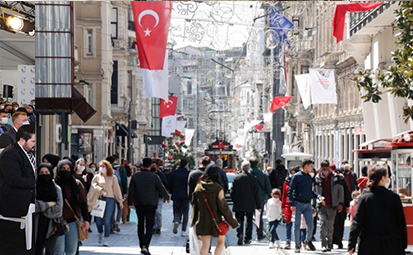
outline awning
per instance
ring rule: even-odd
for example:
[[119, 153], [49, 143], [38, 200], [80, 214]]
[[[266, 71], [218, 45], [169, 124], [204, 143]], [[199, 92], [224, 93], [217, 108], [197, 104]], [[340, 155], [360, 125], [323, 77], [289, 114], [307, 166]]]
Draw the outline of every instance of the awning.
[[[123, 124], [119, 123], [116, 122], [116, 127], [115, 125], [116, 131], [116, 136], [128, 136], [129, 131], [127, 127]], [[137, 136], [135, 132], [131, 131], [131, 138], [137, 138]]]

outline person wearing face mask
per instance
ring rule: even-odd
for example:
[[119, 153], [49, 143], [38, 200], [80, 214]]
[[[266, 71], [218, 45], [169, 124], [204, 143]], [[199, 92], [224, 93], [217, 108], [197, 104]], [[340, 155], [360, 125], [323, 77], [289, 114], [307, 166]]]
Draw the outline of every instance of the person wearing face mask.
[[279, 238], [276, 230], [278, 226], [281, 221], [282, 210], [281, 199], [280, 201], [281, 195], [281, 191], [278, 189], [273, 189], [272, 192], [272, 198], [268, 199], [266, 205], [267, 219], [269, 223], [269, 226], [271, 234], [271, 241], [269, 245], [270, 250], [271, 249], [275, 248], [274, 242], [275, 244], [276, 242], [277, 249], [281, 249], [281, 242]]
[[[7, 217], [19, 218], [27, 215], [29, 205], [35, 203], [35, 161], [31, 154], [35, 146], [35, 130], [34, 126], [25, 126], [20, 128], [16, 135], [17, 142], [6, 148], [0, 155], [0, 215]], [[0, 254], [33, 254], [34, 249], [27, 251], [25, 241], [25, 231], [20, 229], [20, 223], [4, 220], [0, 220]]]
[[320, 200], [318, 206], [318, 214], [320, 222], [320, 236], [322, 247], [322, 252], [330, 252], [332, 248], [332, 242], [336, 212], [340, 212], [343, 211], [344, 195], [343, 188], [338, 182], [338, 178], [330, 169], [330, 163], [326, 160], [321, 161], [321, 168], [319, 172], [315, 178], [315, 183], [314, 188], [315, 192], [322, 195], [323, 199]]
[[387, 167], [383, 165], [378, 164], [373, 166], [368, 170], [369, 182], [358, 202], [358, 208], [351, 227], [349, 238], [348, 250], [351, 255], [355, 253], [356, 246], [357, 242], [359, 245], [357, 253], [359, 255], [404, 255], [407, 247], [407, 235], [406, 222], [402, 203], [399, 196], [387, 188], [390, 184]]
[[86, 168], [86, 163], [84, 158], [80, 158], [75, 161], [75, 164], [73, 176], [80, 181], [81, 181], [86, 190], [86, 194], [88, 191], [89, 190], [83, 177], [83, 172]]
[[117, 179], [114, 175], [114, 171], [111, 164], [106, 160], [102, 160], [99, 164], [99, 170], [100, 174], [95, 176], [92, 181], [92, 185], [90, 190], [88, 194], [88, 204], [90, 211], [96, 202], [97, 201], [91, 198], [94, 197], [94, 193], [98, 193], [101, 200], [105, 201], [106, 205], [103, 217], [96, 217], [96, 223], [99, 235], [98, 242], [104, 246], [109, 246], [109, 238], [112, 226], [111, 219], [115, 209], [116, 203], [117, 202], [121, 210], [123, 209], [123, 199], [120, 187]]
[[12, 127], [7, 123], [9, 123], [9, 119], [7, 114], [4, 110], [0, 110], [0, 134], [2, 134], [11, 129]]
[[16, 141], [16, 134], [19, 128], [24, 125], [29, 125], [27, 114], [23, 112], [17, 112], [12, 115], [12, 119], [14, 127], [9, 130], [0, 136], [0, 148], [4, 148], [8, 146]]
[[132, 209], [136, 209], [138, 220], [138, 230], [139, 244], [141, 249], [141, 253], [145, 255], [150, 255], [149, 248], [150, 242], [152, 237], [155, 218], [155, 214], [158, 203], [159, 194], [161, 194], [165, 200], [169, 203], [169, 195], [165, 187], [158, 176], [150, 171], [152, 160], [151, 158], [143, 158], [143, 166], [140, 172], [135, 173], [132, 177], [130, 184], [128, 196], [128, 204]]
[[[259, 191], [258, 182], [256, 178], [251, 174], [251, 165], [249, 161], [244, 161], [241, 165], [242, 173], [235, 175], [231, 192], [231, 196], [233, 203], [233, 212], [235, 212], [235, 216], [240, 226], [237, 229], [238, 245], [251, 244], [253, 227], [253, 216], [255, 209], [259, 209], [261, 212], [262, 206], [261, 199], [259, 195]], [[244, 232], [244, 218], [246, 220], [245, 235]]]
[[87, 204], [85, 188], [80, 180], [76, 179], [73, 175], [73, 169], [74, 167], [71, 161], [67, 159], [63, 159], [57, 164], [56, 182], [62, 190], [64, 202], [63, 209], [63, 217], [67, 222], [69, 227], [69, 231], [66, 235], [58, 237], [55, 255], [75, 255], [78, 248], [78, 226], [75, 218], [83, 218], [84, 228], [89, 229], [90, 225], [90, 221]]
[[35, 255], [43, 255], [44, 250], [46, 255], [53, 255], [56, 249], [56, 245], [58, 236], [54, 236], [53, 225], [53, 219], [61, 218], [63, 207], [63, 200], [61, 188], [53, 182], [53, 168], [51, 164], [43, 164], [38, 165], [36, 188], [36, 203], [34, 220], [35, 224], [35, 228], [37, 231], [37, 235], [35, 247]]

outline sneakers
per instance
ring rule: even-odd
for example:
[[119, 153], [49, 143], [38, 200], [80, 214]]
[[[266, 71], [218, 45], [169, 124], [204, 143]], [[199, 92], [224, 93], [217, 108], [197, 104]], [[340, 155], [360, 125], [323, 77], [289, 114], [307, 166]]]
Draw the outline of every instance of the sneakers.
[[98, 243], [101, 244], [102, 244], [103, 234], [104, 233], [99, 233], [98, 239]]
[[281, 247], [281, 241], [280, 240], [276, 240], [276, 245], [277, 249], [280, 249]]
[[187, 237], [188, 235], [184, 230], [181, 234], [182, 237]]
[[310, 241], [306, 242], [303, 243], [306, 244], [311, 251], [315, 251], [316, 249], [312, 242]]
[[109, 239], [105, 238], [103, 240], [103, 246], [108, 247], [109, 245], [108, 244], [108, 240]]
[[269, 245], [269, 249], [274, 249], [275, 247], [273, 242], [270, 242]]
[[294, 251], [294, 253], [300, 253], [300, 247], [296, 247]]
[[173, 232], [175, 234], [179, 233], [178, 232], [179, 223], [177, 222], [174, 223]]
[[328, 252], [328, 248], [326, 247], [322, 247], [322, 252]]
[[287, 241], [285, 247], [283, 248], [287, 250], [291, 249], [291, 245], [290, 241]]

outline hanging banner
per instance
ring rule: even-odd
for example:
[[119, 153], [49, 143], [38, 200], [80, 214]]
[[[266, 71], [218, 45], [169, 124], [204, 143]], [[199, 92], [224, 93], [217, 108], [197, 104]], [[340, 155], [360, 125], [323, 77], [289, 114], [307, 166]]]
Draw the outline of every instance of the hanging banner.
[[311, 100], [312, 104], [337, 104], [336, 87], [334, 69], [310, 69], [310, 78], [311, 96]]
[[195, 131], [195, 129], [186, 129], [185, 134], [185, 145], [190, 146], [192, 138], [193, 138]]
[[152, 98], [154, 97], [163, 99], [168, 102], [169, 81], [168, 80], [168, 57], [165, 57], [164, 64], [164, 70], [154, 70], [142, 69], [143, 80], [144, 90], [144, 98]]
[[311, 104], [311, 96], [310, 85], [309, 81], [310, 75], [308, 74], [303, 74], [299, 75], [294, 75], [295, 79], [301, 98], [304, 108], [307, 109]]
[[177, 121], [176, 124], [176, 131], [177, 129], [180, 133], [181, 131], [181, 134], [185, 134], [185, 132], [186, 128], [185, 128], [187, 121], [185, 121], [179, 120], [181, 121]]
[[162, 136], [167, 137], [169, 137], [173, 136], [171, 134], [175, 132], [176, 126], [177, 117], [175, 115], [173, 116], [169, 116], [162, 118]]
[[160, 104], [160, 109], [159, 118], [162, 118], [166, 116], [170, 116], [175, 115], [175, 113], [178, 101], [178, 98], [173, 96], [169, 96], [168, 99], [168, 100], [161, 99]]
[[17, 101], [20, 107], [26, 104], [30, 104], [31, 100], [35, 99], [35, 66], [33, 65], [18, 65], [18, 71], [17, 92]]

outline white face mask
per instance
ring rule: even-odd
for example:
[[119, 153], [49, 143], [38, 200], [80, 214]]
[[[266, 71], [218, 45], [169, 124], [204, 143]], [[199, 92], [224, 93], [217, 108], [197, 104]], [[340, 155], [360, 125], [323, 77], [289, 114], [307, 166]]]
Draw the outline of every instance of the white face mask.
[[104, 167], [100, 167], [99, 169], [101, 173], [106, 173], [106, 168]]
[[21, 124], [25, 125], [30, 125], [30, 122], [28, 121], [26, 121]]
[[279, 201], [279, 198], [275, 198], [274, 197], [275, 201]]
[[86, 167], [82, 165], [78, 165], [77, 168], [79, 171], [83, 171], [85, 168]]
[[314, 172], [312, 172], [308, 174], [311, 176], [312, 179], [314, 176]]
[[387, 190], [390, 186], [390, 179], [388, 179], [388, 180], [385, 184], [385, 188], [387, 188]]
[[0, 122], [3, 124], [8, 124], [8, 118], [6, 117], [2, 118], [1, 118]]

